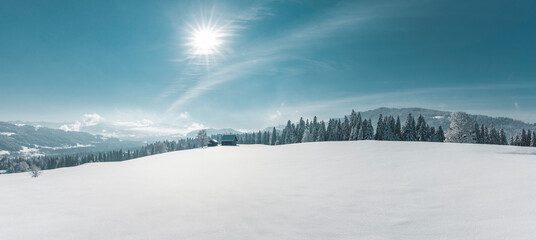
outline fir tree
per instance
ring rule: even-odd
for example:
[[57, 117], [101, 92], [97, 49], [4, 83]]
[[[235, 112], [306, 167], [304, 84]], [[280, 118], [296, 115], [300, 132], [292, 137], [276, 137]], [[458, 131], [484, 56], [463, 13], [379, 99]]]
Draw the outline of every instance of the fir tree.
[[384, 130], [384, 126], [382, 114], [380, 114], [379, 117], [377, 124], [376, 133], [375, 132], [374, 140], [383, 140]]
[[402, 129], [402, 140], [405, 141], [416, 141], [417, 139], [416, 127], [414, 118], [412, 117], [411, 113], [410, 113], [407, 118], [404, 126]]
[[436, 134], [438, 142], [443, 142], [445, 141], [445, 137], [444, 132], [441, 126], [439, 126], [437, 132], [436, 130]]
[[499, 144], [502, 145], [508, 145], [508, 143], [506, 135], [504, 130], [502, 129], [500, 129], [499, 132], [499, 140], [500, 138]]
[[429, 128], [426, 123], [424, 117], [421, 115], [419, 115], [416, 126], [417, 134], [417, 141], [428, 141], [429, 132]]
[[500, 138], [499, 134], [494, 127], [490, 127], [492, 128], [489, 131], [489, 144], [500, 144]]
[[368, 119], [368, 121], [366, 120], [364, 120], [362, 126], [363, 124], [363, 140], [373, 140], [374, 138], [374, 128], [373, 128], [371, 119]]
[[318, 136], [316, 140], [317, 141], [326, 141], [326, 131], [325, 122], [323, 121], [321, 121], [319, 125]]
[[398, 141], [402, 140], [402, 135], [401, 124], [399, 116], [397, 116], [397, 119], [395, 125], [394, 132], [395, 136], [395, 140]]
[[270, 145], [276, 145], [277, 139], [277, 133], [275, 128], [274, 126], [270, 140]]

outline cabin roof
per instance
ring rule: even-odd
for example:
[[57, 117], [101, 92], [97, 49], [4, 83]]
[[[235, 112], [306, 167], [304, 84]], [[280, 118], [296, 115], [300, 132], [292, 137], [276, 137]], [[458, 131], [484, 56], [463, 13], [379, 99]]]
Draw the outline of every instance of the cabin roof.
[[237, 135], [223, 135], [221, 139], [221, 141], [233, 141], [237, 140], [236, 141], [238, 140], [236, 136]]
[[214, 139], [210, 139], [212, 140], [209, 140], [209, 142], [214, 143], [218, 143], [218, 141]]

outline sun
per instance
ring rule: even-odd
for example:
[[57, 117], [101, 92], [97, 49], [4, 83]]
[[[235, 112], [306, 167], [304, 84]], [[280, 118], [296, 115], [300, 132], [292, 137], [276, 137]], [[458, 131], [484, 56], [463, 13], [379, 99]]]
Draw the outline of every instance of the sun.
[[196, 55], [212, 55], [220, 53], [220, 48], [223, 42], [224, 34], [218, 29], [214, 27], [208, 25], [206, 26], [199, 26], [191, 31], [187, 46], [189, 44], [191, 54]]
[[234, 34], [233, 34], [235, 27], [232, 22], [220, 17], [213, 10], [208, 13], [202, 12], [194, 15], [190, 22], [185, 22], [184, 43], [185, 47], [187, 47], [186, 54], [190, 64], [211, 65], [216, 63], [225, 58], [225, 55], [231, 52], [230, 47], [230, 41]]
[[191, 43], [192, 49], [194, 54], [199, 55], [211, 55], [218, 52], [218, 47], [221, 45], [222, 41], [220, 37], [216, 31], [209, 29], [199, 29], [201, 30], [194, 31], [191, 39]]

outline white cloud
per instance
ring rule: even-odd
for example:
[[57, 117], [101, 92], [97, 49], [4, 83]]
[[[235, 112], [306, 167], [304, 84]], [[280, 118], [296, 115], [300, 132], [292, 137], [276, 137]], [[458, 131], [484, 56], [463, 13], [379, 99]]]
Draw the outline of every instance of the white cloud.
[[104, 121], [104, 118], [98, 114], [96, 113], [92, 113], [94, 114], [84, 114], [82, 120], [84, 126], [93, 126], [98, 124], [103, 121]]
[[80, 121], [77, 121], [71, 124], [65, 124], [61, 126], [60, 127], [59, 129], [66, 131], [80, 131], [82, 124]]
[[[98, 114], [96, 113], [92, 113], [94, 114], [84, 114], [82, 117], [82, 121], [75, 121], [74, 123], [61, 125], [59, 129], [66, 131], [80, 131], [82, 127], [94, 126], [104, 121], [104, 118]], [[38, 128], [37, 126], [36, 131]]]
[[190, 119], [190, 114], [187, 112], [183, 112], [182, 114], [181, 112], [177, 118], [180, 119]]

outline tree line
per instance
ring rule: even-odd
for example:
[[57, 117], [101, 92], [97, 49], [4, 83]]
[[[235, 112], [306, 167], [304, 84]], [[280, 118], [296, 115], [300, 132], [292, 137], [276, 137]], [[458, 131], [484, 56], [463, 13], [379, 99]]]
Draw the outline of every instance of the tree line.
[[36, 167], [41, 170], [47, 170], [65, 167], [71, 167], [93, 162], [111, 162], [128, 160], [172, 151], [176, 151], [197, 148], [201, 145], [193, 138], [187, 138], [174, 141], [161, 141], [149, 144], [148, 144], [137, 149], [123, 151], [122, 149], [115, 151], [92, 153], [84, 153], [64, 155], [53, 155], [26, 157], [18, 156], [20, 157], [10, 158], [6, 156], [0, 159], [0, 170], [5, 170], [6, 173], [26, 172], [31, 170]]
[[[437, 129], [429, 126], [422, 115], [416, 119], [409, 113], [403, 125], [399, 117], [380, 115], [376, 125], [376, 131], [373, 125], [371, 119], [363, 119], [360, 113], [353, 111], [342, 119], [332, 118], [327, 121], [318, 121], [316, 115], [312, 121], [300, 119], [297, 123], [293, 123], [289, 120], [286, 125], [281, 131], [277, 131], [275, 127], [270, 131], [251, 133], [238, 134], [239, 144], [254, 144], [277, 145], [307, 142], [338, 141], [375, 140], [398, 141], [416, 141], [443, 142], [445, 138], [444, 131], [440, 125]], [[215, 137], [218, 141], [221, 136], [219, 135]]]

